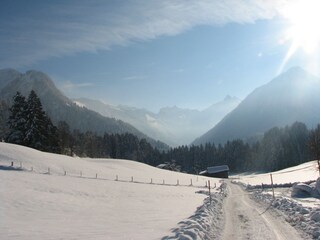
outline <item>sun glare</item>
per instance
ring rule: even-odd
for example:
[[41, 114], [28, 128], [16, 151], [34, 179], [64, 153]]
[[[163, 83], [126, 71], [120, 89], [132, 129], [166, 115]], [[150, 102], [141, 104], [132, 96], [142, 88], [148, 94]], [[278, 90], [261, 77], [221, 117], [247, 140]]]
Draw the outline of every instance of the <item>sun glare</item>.
[[316, 51], [319, 46], [320, 40], [320, 29], [319, 25], [320, 21], [320, 0], [305, 0], [303, 1], [299, 1], [287, 7], [284, 13], [284, 17], [288, 19], [291, 25], [287, 31], [286, 36], [288, 40], [292, 40], [292, 45], [294, 45], [296, 49], [301, 48], [308, 54], [312, 54]]
[[302, 49], [304, 53], [308, 55], [312, 55], [317, 54], [320, 44], [320, 0], [296, 0], [298, 1], [293, 1], [285, 8], [283, 12], [283, 16], [287, 19], [289, 23], [289, 27], [285, 32], [284, 41], [290, 41], [291, 45], [287, 53], [279, 70], [282, 70], [284, 66], [287, 62], [298, 49]]

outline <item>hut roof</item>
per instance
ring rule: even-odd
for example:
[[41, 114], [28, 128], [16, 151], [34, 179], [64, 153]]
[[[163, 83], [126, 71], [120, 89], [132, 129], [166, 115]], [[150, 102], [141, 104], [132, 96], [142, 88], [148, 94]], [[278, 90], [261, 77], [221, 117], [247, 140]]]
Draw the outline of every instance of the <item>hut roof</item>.
[[229, 169], [228, 165], [223, 165], [219, 166], [209, 167], [208, 166], [207, 171], [210, 175], [211, 174], [212, 174], [225, 171], [229, 171]]

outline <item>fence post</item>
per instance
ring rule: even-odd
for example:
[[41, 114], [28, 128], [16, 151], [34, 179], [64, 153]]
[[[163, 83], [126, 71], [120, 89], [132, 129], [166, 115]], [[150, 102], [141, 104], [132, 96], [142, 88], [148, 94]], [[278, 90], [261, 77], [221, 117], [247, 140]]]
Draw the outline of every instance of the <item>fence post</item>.
[[80, 171], [80, 177], [82, 177], [82, 171]]
[[165, 180], [163, 180], [163, 186], [165, 184]]
[[131, 178], [131, 182], [133, 182], [133, 175]]
[[210, 184], [210, 180], [208, 180], [209, 196], [210, 202], [211, 205], [211, 191]]
[[153, 179], [151, 177], [151, 180], [150, 184], [153, 184]]
[[177, 185], [179, 185], [179, 180], [177, 180]]
[[116, 175], [116, 177], [115, 181], [118, 181], [118, 175]]
[[273, 195], [273, 200], [275, 198], [274, 191], [273, 179], [272, 174], [270, 174], [271, 182], [272, 189]]
[[64, 175], [65, 177], [67, 173], [65, 172], [67, 171], [64, 171]]
[[14, 163], [12, 160], [11, 165], [12, 168], [14, 164]]
[[96, 178], [97, 180], [97, 176], [98, 176], [96, 172]]
[[189, 185], [192, 186], [193, 186], [192, 179], [190, 179], [191, 184]]

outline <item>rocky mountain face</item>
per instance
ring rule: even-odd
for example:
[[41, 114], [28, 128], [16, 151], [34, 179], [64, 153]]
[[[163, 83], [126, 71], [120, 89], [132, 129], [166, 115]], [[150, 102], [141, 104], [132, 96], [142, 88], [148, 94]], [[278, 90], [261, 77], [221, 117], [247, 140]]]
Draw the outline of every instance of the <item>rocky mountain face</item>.
[[227, 96], [224, 100], [212, 105], [208, 108], [201, 111], [189, 109], [183, 109], [175, 106], [163, 108], [157, 113], [142, 109], [125, 106], [113, 106], [109, 104], [105, 104], [100, 101], [82, 98], [78, 99], [74, 99], [74, 102], [80, 106], [84, 106], [101, 114], [108, 117], [113, 117], [129, 123], [148, 135], [167, 143], [172, 146], [185, 145], [189, 144], [198, 136], [214, 126], [218, 122], [228, 113], [232, 110], [239, 104], [240, 100], [234, 97]]
[[242, 139], [246, 140], [255, 137], [260, 136], [266, 131], [275, 126], [282, 127], [290, 125], [296, 121], [302, 122], [311, 128], [316, 126], [320, 121], [320, 109], [319, 105], [320, 99], [320, 79], [308, 73], [299, 67], [295, 67], [282, 74], [263, 86], [256, 89], [250, 94], [232, 111], [227, 115], [214, 127], [206, 133], [194, 141], [194, 144], [203, 144], [207, 142], [224, 143], [228, 140], [238, 139]]
[[[36, 71], [28, 71], [24, 74], [12, 69], [4, 69], [0, 71], [0, 104], [2, 112], [7, 114], [7, 107], [11, 105], [12, 99], [18, 90], [23, 96], [28, 96], [31, 90], [34, 90], [41, 100], [44, 109], [55, 125], [60, 121], [64, 121], [68, 123], [71, 129], [79, 129], [81, 132], [90, 131], [100, 134], [109, 133], [131, 133], [140, 138], [145, 138], [154, 146], [156, 146], [161, 149], [167, 149], [168, 147], [164, 144], [152, 139], [129, 124], [122, 121], [106, 117], [98, 113], [83, 107], [80, 107], [71, 100], [62, 94], [55, 86], [52, 80], [44, 73]], [[3, 128], [3, 122], [0, 118], [0, 125], [2, 122], [2, 127], [0, 127], [0, 133]]]

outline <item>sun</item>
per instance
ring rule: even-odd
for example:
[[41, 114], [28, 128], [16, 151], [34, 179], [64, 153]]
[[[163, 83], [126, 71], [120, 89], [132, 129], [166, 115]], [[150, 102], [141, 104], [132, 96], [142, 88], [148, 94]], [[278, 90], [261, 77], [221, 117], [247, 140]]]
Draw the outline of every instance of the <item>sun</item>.
[[280, 67], [279, 72], [280, 73], [287, 62], [293, 56], [296, 51], [301, 49], [307, 55], [311, 56], [317, 54], [320, 46], [320, 0], [293, 0], [283, 9], [282, 16], [287, 20], [288, 24], [288, 28], [285, 30], [284, 35], [282, 42], [290, 42], [291, 44], [287, 53]]
[[286, 32], [286, 38], [292, 41], [292, 51], [295, 51], [299, 48], [303, 49], [305, 53], [310, 54], [315, 53], [318, 49], [320, 42], [320, 29], [319, 25], [320, 21], [320, 0], [301, 0], [295, 2], [288, 6], [284, 11], [284, 17], [288, 19], [290, 26]]

